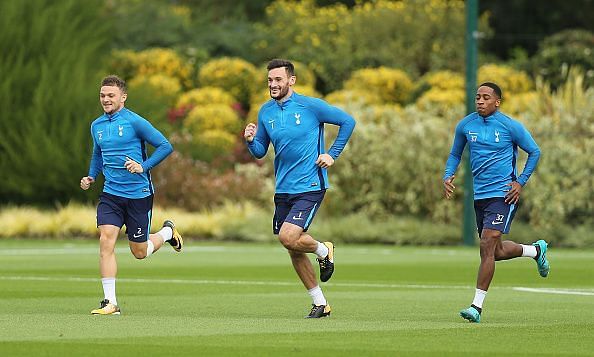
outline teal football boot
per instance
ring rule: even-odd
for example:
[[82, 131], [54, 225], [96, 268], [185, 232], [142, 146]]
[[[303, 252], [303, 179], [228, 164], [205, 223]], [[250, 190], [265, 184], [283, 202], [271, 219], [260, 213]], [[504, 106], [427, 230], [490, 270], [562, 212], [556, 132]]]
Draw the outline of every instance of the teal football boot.
[[479, 323], [480, 321], [481, 313], [473, 306], [469, 307], [460, 311], [460, 316], [470, 322], [475, 323]]
[[546, 257], [547, 247], [548, 245], [546, 241], [542, 240], [538, 240], [531, 245], [538, 247], [540, 251], [537, 258], [535, 258], [537, 265], [538, 271], [541, 277], [547, 277], [550, 270], [550, 266], [548, 261]]

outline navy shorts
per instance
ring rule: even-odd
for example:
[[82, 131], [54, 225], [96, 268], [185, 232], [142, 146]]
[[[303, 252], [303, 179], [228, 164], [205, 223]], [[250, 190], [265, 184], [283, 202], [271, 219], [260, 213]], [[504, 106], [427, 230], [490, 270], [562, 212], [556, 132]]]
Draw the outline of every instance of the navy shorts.
[[322, 202], [326, 190], [315, 191], [295, 194], [279, 193], [275, 194], [274, 198], [275, 206], [275, 211], [273, 219], [273, 233], [278, 234], [283, 223], [288, 222], [302, 227], [304, 232], [307, 231]]
[[491, 198], [476, 200], [474, 201], [474, 205], [479, 236], [481, 235], [483, 229], [489, 229], [501, 231], [504, 234], [509, 233], [512, 221], [517, 209], [517, 205], [505, 203], [505, 199], [502, 197], [494, 197], [496, 198]]
[[129, 240], [138, 243], [146, 242], [149, 236], [152, 212], [153, 200], [153, 195], [144, 198], [136, 199], [129, 199], [103, 192], [100, 196], [100, 200], [97, 209], [97, 226], [104, 225], [113, 225], [119, 227], [126, 225], [126, 232]]

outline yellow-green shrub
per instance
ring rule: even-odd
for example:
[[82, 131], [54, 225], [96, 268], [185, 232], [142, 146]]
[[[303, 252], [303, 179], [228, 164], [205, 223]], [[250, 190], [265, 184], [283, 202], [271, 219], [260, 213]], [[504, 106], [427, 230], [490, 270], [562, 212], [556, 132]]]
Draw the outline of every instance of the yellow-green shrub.
[[192, 107], [213, 104], [221, 104], [230, 106], [236, 103], [236, 99], [227, 92], [220, 88], [216, 87], [201, 87], [184, 93], [177, 99], [176, 107], [190, 106]]
[[56, 210], [43, 210], [31, 207], [8, 207], [0, 210], [0, 221], [5, 223], [0, 233], [0, 237], [18, 237], [22, 236], [35, 237], [52, 237], [77, 236], [94, 236], [97, 234], [96, 221], [96, 212], [95, 207], [71, 203]]
[[142, 76], [163, 75], [175, 78], [186, 88], [192, 87], [192, 76], [193, 72], [192, 65], [181, 58], [174, 50], [163, 48], [153, 48], [138, 52], [128, 50], [118, 51], [114, 51], [112, 55], [112, 61], [110, 68], [116, 73], [127, 79], [137, 76]]
[[445, 70], [440, 71], [432, 72], [426, 74], [421, 80], [425, 82], [432, 88], [448, 90], [453, 89], [459, 89], [464, 90], [465, 84], [464, 77], [459, 73], [451, 71]]
[[316, 82], [316, 78], [314, 72], [305, 64], [301, 62], [296, 61], [292, 61], [297, 79], [296, 86], [304, 87], [308, 87], [315, 88]]
[[375, 95], [385, 103], [395, 103], [404, 104], [408, 101], [413, 89], [413, 84], [410, 78], [404, 71], [396, 69], [383, 67], [373, 68], [361, 69], [353, 72], [349, 80], [346, 81], [344, 87], [345, 89], [366, 91]]
[[193, 135], [201, 136], [205, 130], [218, 130], [230, 133], [234, 133], [238, 132], [240, 125], [238, 115], [228, 105], [222, 104], [210, 104], [206, 105], [197, 106], [190, 111], [184, 121], [184, 128]]
[[507, 114], [512, 116], [516, 116], [531, 108], [535, 107], [538, 103], [539, 98], [539, 94], [534, 91], [528, 91], [530, 92], [519, 93], [508, 96], [506, 96], [506, 99], [501, 102], [501, 111]]
[[443, 89], [436, 87], [434, 87], [425, 92], [417, 101], [417, 106], [422, 110], [442, 112], [445, 109], [461, 105], [464, 105], [466, 95], [464, 89]]
[[130, 50], [112, 50], [110, 57], [110, 62], [108, 66], [110, 72], [116, 74], [122, 78], [127, 80], [133, 77], [137, 74], [137, 52]]
[[498, 84], [502, 90], [504, 99], [518, 93], [523, 93], [531, 90], [535, 87], [530, 77], [525, 72], [517, 70], [505, 65], [486, 64], [480, 67], [478, 71], [478, 84], [489, 81]]
[[198, 76], [201, 86], [212, 86], [221, 88], [228, 92], [234, 97], [238, 99], [242, 104], [247, 105], [250, 101], [251, 96], [261, 82], [264, 86], [266, 81], [260, 80], [263, 76], [259, 76], [255, 66], [243, 59], [224, 57], [225, 58], [216, 59], [208, 62], [201, 67]]
[[181, 90], [181, 86], [178, 79], [162, 74], [154, 74], [150, 75], [137, 75], [129, 81], [130, 92], [134, 92], [136, 90], [144, 90], [146, 86], [154, 89], [156, 94], [164, 98], [175, 98]]
[[360, 104], [366, 106], [373, 105], [377, 105], [381, 104], [381, 100], [378, 96], [373, 93], [359, 89], [354, 89], [350, 90], [345, 89], [332, 92], [325, 96], [325, 100], [331, 104], [336, 105], [342, 105], [352, 103]]

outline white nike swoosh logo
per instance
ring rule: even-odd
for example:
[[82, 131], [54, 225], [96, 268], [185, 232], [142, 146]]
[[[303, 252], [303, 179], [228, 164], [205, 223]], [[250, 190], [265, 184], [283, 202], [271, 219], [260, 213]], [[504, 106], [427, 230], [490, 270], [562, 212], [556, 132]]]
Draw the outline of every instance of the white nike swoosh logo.
[[505, 223], [501, 221], [498, 222], [494, 221], [493, 222], [492, 220], [492, 224], [495, 225]]
[[142, 237], [144, 234], [137, 235], [135, 234], [134, 233], [133, 237], [136, 238]]

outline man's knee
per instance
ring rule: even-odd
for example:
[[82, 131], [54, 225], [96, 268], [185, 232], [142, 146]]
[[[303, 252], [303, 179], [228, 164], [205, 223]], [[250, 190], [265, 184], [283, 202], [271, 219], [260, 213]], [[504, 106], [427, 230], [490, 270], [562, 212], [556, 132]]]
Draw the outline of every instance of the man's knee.
[[289, 250], [289, 253], [295, 248], [297, 241], [299, 237], [300, 236], [296, 235], [289, 231], [281, 231], [279, 234], [279, 240], [284, 247]]
[[496, 231], [492, 230], [483, 231], [481, 235], [480, 244], [480, 249], [481, 257], [488, 257], [492, 256], [495, 257], [497, 250], [498, 243], [501, 236], [501, 232]]
[[133, 255], [136, 259], [142, 259], [146, 258], [147, 255], [146, 248], [143, 249], [142, 247], [131, 247], [131, 251]]

